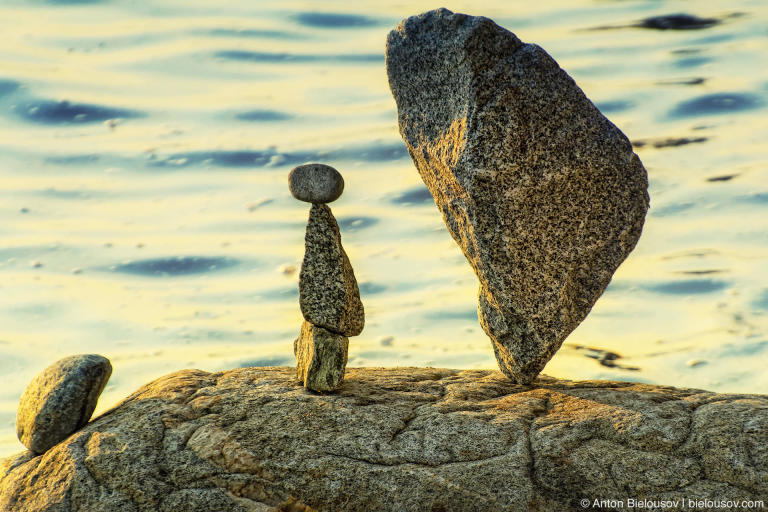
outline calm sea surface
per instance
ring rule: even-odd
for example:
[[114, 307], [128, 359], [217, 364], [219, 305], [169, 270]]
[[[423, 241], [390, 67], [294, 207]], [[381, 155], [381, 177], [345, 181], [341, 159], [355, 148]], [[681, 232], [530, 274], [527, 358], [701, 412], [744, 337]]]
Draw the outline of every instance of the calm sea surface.
[[[384, 63], [385, 34], [403, 17], [439, 6], [423, 2], [308, 2], [236, 0], [222, 3], [194, 0], [5, 0], [0, 8], [0, 177], [0, 377], [0, 456], [21, 450], [13, 429], [18, 398], [32, 376], [57, 359], [76, 353], [99, 353], [111, 359], [115, 370], [96, 413], [106, 409], [149, 380], [184, 367], [213, 371], [237, 367], [293, 364], [292, 343], [300, 327], [297, 284], [308, 205], [290, 197], [285, 179], [291, 167], [310, 160], [338, 167], [346, 179], [346, 192], [332, 207], [340, 223], [345, 246], [357, 274], [367, 315], [366, 330], [350, 342], [350, 366], [423, 365], [464, 368], [496, 368], [491, 346], [476, 319], [476, 278], [448, 233], [405, 150], [397, 130], [395, 105], [388, 88]], [[651, 205], [642, 239], [591, 313], [545, 369], [548, 375], [573, 379], [619, 379], [739, 392], [768, 392], [768, 90], [768, 4], [764, 1], [508, 1], [446, 3], [452, 10], [490, 17], [525, 41], [539, 43], [567, 70], [602, 111], [629, 136], [649, 172]], [[696, 18], [648, 18], [684, 13]]]

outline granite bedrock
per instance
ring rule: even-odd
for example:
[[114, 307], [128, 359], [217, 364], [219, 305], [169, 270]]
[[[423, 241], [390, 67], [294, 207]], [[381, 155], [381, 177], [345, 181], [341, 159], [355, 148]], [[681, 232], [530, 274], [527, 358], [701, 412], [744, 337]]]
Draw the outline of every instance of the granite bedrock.
[[296, 380], [295, 367], [243, 368], [214, 374], [184, 369], [148, 384], [40, 457], [28, 452], [4, 460], [0, 468], [0, 511], [120, 511], [431, 510], [579, 510], [581, 499], [765, 499], [768, 495], [768, 396], [739, 395], [625, 382], [597, 381], [572, 382], [540, 376], [529, 386], [515, 384], [498, 371], [419, 368], [348, 368], [344, 384], [335, 394], [320, 394], [307, 390]]

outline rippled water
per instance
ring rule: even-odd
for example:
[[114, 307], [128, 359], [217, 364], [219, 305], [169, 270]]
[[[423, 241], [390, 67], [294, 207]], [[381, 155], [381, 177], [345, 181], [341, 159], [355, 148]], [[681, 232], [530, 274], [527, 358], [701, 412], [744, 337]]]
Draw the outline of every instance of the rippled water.
[[[115, 371], [99, 405], [102, 411], [148, 380], [187, 366], [213, 371], [240, 366], [293, 364], [292, 341], [300, 327], [296, 268], [300, 265], [308, 205], [290, 198], [285, 179], [292, 166], [311, 160], [335, 165], [346, 178], [346, 193], [332, 206], [342, 228], [344, 242], [360, 282], [367, 315], [366, 330], [350, 342], [350, 366], [428, 365], [467, 368], [496, 368], [490, 344], [476, 322], [476, 279], [446, 230], [397, 133], [395, 105], [387, 86], [383, 53], [386, 34], [401, 18], [436, 6], [428, 3], [230, 1], [224, 7], [203, 1], [10, 0], [0, 6], [0, 130], [1, 220], [0, 271], [0, 455], [21, 449], [12, 432], [17, 401], [30, 377], [55, 360], [74, 353], [95, 352], [111, 358]], [[766, 392], [765, 358], [768, 353], [768, 134], [768, 7], [764, 1], [700, 2], [619, 1], [496, 2], [447, 4], [456, 11], [489, 16], [527, 41], [541, 44], [577, 81], [592, 100], [631, 138], [650, 175], [651, 207], [642, 239], [586, 321], [572, 335], [544, 372], [557, 377], [625, 379], [726, 391]]]

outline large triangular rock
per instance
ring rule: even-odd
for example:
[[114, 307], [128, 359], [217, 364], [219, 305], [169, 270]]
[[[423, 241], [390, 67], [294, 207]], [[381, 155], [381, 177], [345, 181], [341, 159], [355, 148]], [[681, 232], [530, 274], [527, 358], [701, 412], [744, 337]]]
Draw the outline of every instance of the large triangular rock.
[[343, 248], [338, 225], [329, 207], [324, 204], [312, 204], [305, 236], [305, 254], [299, 278], [300, 308], [305, 319], [312, 324], [344, 336], [356, 336], [362, 332], [364, 325], [364, 309], [360, 297], [358, 287], [351, 264]]
[[467, 16], [440, 9], [406, 19], [389, 34], [386, 54], [389, 83], [398, 107], [400, 132], [451, 233], [480, 280], [479, 313], [481, 325], [491, 339], [501, 371], [520, 384], [532, 381], [562, 344], [563, 340], [586, 316], [640, 236], [648, 203], [647, 174], [625, 135], [599, 112], [574, 82], [542, 48], [522, 41], [487, 18]]

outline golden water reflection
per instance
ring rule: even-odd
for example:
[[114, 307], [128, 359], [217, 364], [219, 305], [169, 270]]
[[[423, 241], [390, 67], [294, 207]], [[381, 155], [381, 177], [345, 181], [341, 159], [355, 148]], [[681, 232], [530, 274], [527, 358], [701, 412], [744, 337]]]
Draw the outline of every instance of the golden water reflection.
[[[346, 193], [333, 206], [368, 312], [366, 331], [350, 342], [350, 366], [428, 365], [467, 368], [496, 367], [489, 342], [476, 322], [476, 280], [442, 223], [401, 143], [383, 61], [385, 34], [400, 18], [433, 7], [425, 4], [335, 2], [334, 17], [315, 16], [316, 2], [229, 2], [225, 8], [200, 1], [55, 3], [14, 1], [0, 6], [0, 25], [5, 43], [0, 51], [0, 151], [2, 242], [0, 249], [0, 368], [5, 384], [0, 395], [0, 455], [19, 450], [12, 427], [18, 398], [32, 376], [53, 361], [73, 353], [96, 352], [111, 358], [115, 370], [97, 411], [103, 411], [148, 380], [187, 366], [213, 371], [244, 365], [292, 364], [292, 341], [300, 325], [294, 269], [300, 265], [308, 206], [289, 197], [286, 172], [306, 160], [321, 160], [337, 167], [346, 179]], [[722, 17], [723, 23], [701, 30], [590, 29], [623, 25], [667, 12], [664, 4], [632, 0], [624, 2], [549, 2], [543, 5], [458, 2], [455, 10], [486, 15], [550, 52], [603, 111], [634, 141], [648, 141], [637, 150], [650, 174], [651, 207], [642, 239], [596, 307], [545, 369], [549, 375], [574, 379], [625, 379], [726, 391], [764, 392], [768, 380], [761, 363], [768, 352], [767, 216], [768, 78], [764, 73], [766, 4], [747, 0], [685, 4], [695, 15]], [[677, 146], [665, 140], [697, 140]]]

